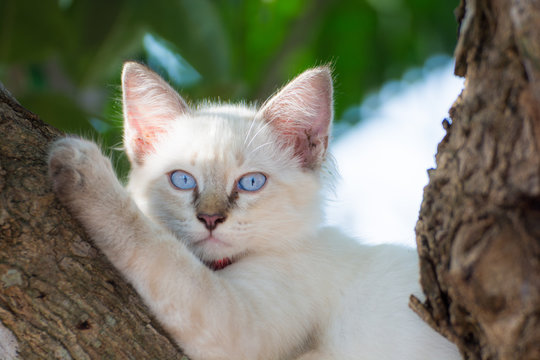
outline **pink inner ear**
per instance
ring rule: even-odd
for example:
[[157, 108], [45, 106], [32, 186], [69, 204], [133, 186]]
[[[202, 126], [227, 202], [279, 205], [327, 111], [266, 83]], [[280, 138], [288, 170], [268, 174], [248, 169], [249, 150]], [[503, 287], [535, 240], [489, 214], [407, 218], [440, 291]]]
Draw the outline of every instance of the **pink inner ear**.
[[122, 78], [124, 117], [124, 143], [130, 160], [138, 164], [143, 162], [145, 155], [154, 150], [154, 145], [160, 134], [166, 132], [169, 125], [175, 118], [188, 111], [188, 107], [182, 98], [162, 79], [156, 74], [144, 66], [137, 63], [130, 62], [125, 64]]
[[[126, 140], [130, 142], [129, 145], [137, 159], [141, 159], [146, 154], [154, 150], [153, 145], [157, 139], [158, 135], [166, 131], [166, 121], [155, 118], [150, 118], [149, 114], [156, 112], [149, 108], [144, 108], [145, 104], [138, 104], [136, 98], [130, 101], [128, 100], [125, 106], [124, 115], [126, 120], [125, 129], [126, 135], [128, 135]], [[129, 94], [126, 94], [126, 98], [129, 98]]]
[[320, 67], [305, 72], [292, 81], [266, 103], [261, 110], [263, 118], [271, 124], [277, 131], [279, 136], [286, 146], [293, 146], [295, 155], [300, 158], [304, 167], [309, 168], [317, 168], [322, 164], [328, 144], [329, 130], [333, 115], [332, 104], [332, 84], [330, 72], [327, 67]]

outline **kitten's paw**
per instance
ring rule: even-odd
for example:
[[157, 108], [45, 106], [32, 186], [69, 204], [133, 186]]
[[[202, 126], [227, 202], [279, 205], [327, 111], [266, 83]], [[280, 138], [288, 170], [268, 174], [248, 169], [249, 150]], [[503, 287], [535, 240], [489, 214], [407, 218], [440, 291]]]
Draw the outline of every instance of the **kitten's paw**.
[[67, 205], [69, 205], [77, 199], [91, 199], [98, 200], [100, 193], [104, 186], [109, 186], [110, 181], [115, 178], [109, 159], [105, 158], [96, 144], [88, 141], [72, 137], [67, 137], [57, 141], [52, 145], [49, 156], [49, 175], [52, 181], [53, 189], [59, 199]]

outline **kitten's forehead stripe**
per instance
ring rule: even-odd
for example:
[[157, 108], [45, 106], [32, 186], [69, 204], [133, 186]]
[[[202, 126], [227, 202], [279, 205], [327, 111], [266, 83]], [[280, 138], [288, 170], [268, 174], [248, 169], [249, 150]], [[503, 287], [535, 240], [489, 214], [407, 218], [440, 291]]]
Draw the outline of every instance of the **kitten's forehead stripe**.
[[190, 162], [191, 165], [194, 166], [195, 166], [198, 155], [198, 152], [194, 152], [191, 157]]
[[241, 151], [237, 151], [235, 155], [235, 159], [237, 163], [237, 167], [238, 165], [239, 167], [243, 165], [245, 161], [245, 157], [243, 152]]

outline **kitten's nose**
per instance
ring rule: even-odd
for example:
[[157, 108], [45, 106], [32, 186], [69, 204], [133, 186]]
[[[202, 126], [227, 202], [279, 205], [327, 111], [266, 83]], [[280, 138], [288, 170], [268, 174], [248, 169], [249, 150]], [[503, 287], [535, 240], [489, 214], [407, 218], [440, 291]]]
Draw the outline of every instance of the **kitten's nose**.
[[223, 223], [225, 221], [226, 217], [226, 216], [219, 214], [210, 215], [206, 214], [197, 214], [197, 219], [203, 223], [207, 229], [211, 231], [215, 229], [219, 223]]

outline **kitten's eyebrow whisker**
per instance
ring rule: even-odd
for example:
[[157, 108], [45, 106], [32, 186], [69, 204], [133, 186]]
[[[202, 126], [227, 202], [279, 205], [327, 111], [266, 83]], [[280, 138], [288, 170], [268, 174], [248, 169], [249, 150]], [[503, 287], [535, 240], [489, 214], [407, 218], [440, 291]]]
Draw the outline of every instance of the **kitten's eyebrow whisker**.
[[272, 142], [268, 142], [263, 144], [262, 144], [258, 146], [249, 153], [253, 154], [256, 151], [265, 146], [272, 144]]
[[262, 131], [269, 125], [269, 122], [265, 122], [263, 126], [261, 126], [259, 130], [255, 133], [249, 142], [246, 146], [248, 148], [255, 139], [259, 134]]
[[250, 126], [247, 133], [246, 134], [244, 141], [244, 145], [245, 145], [248, 139], [250, 134], [251, 134], [252, 129], [255, 123], [255, 117], [254, 117], [251, 122]]

